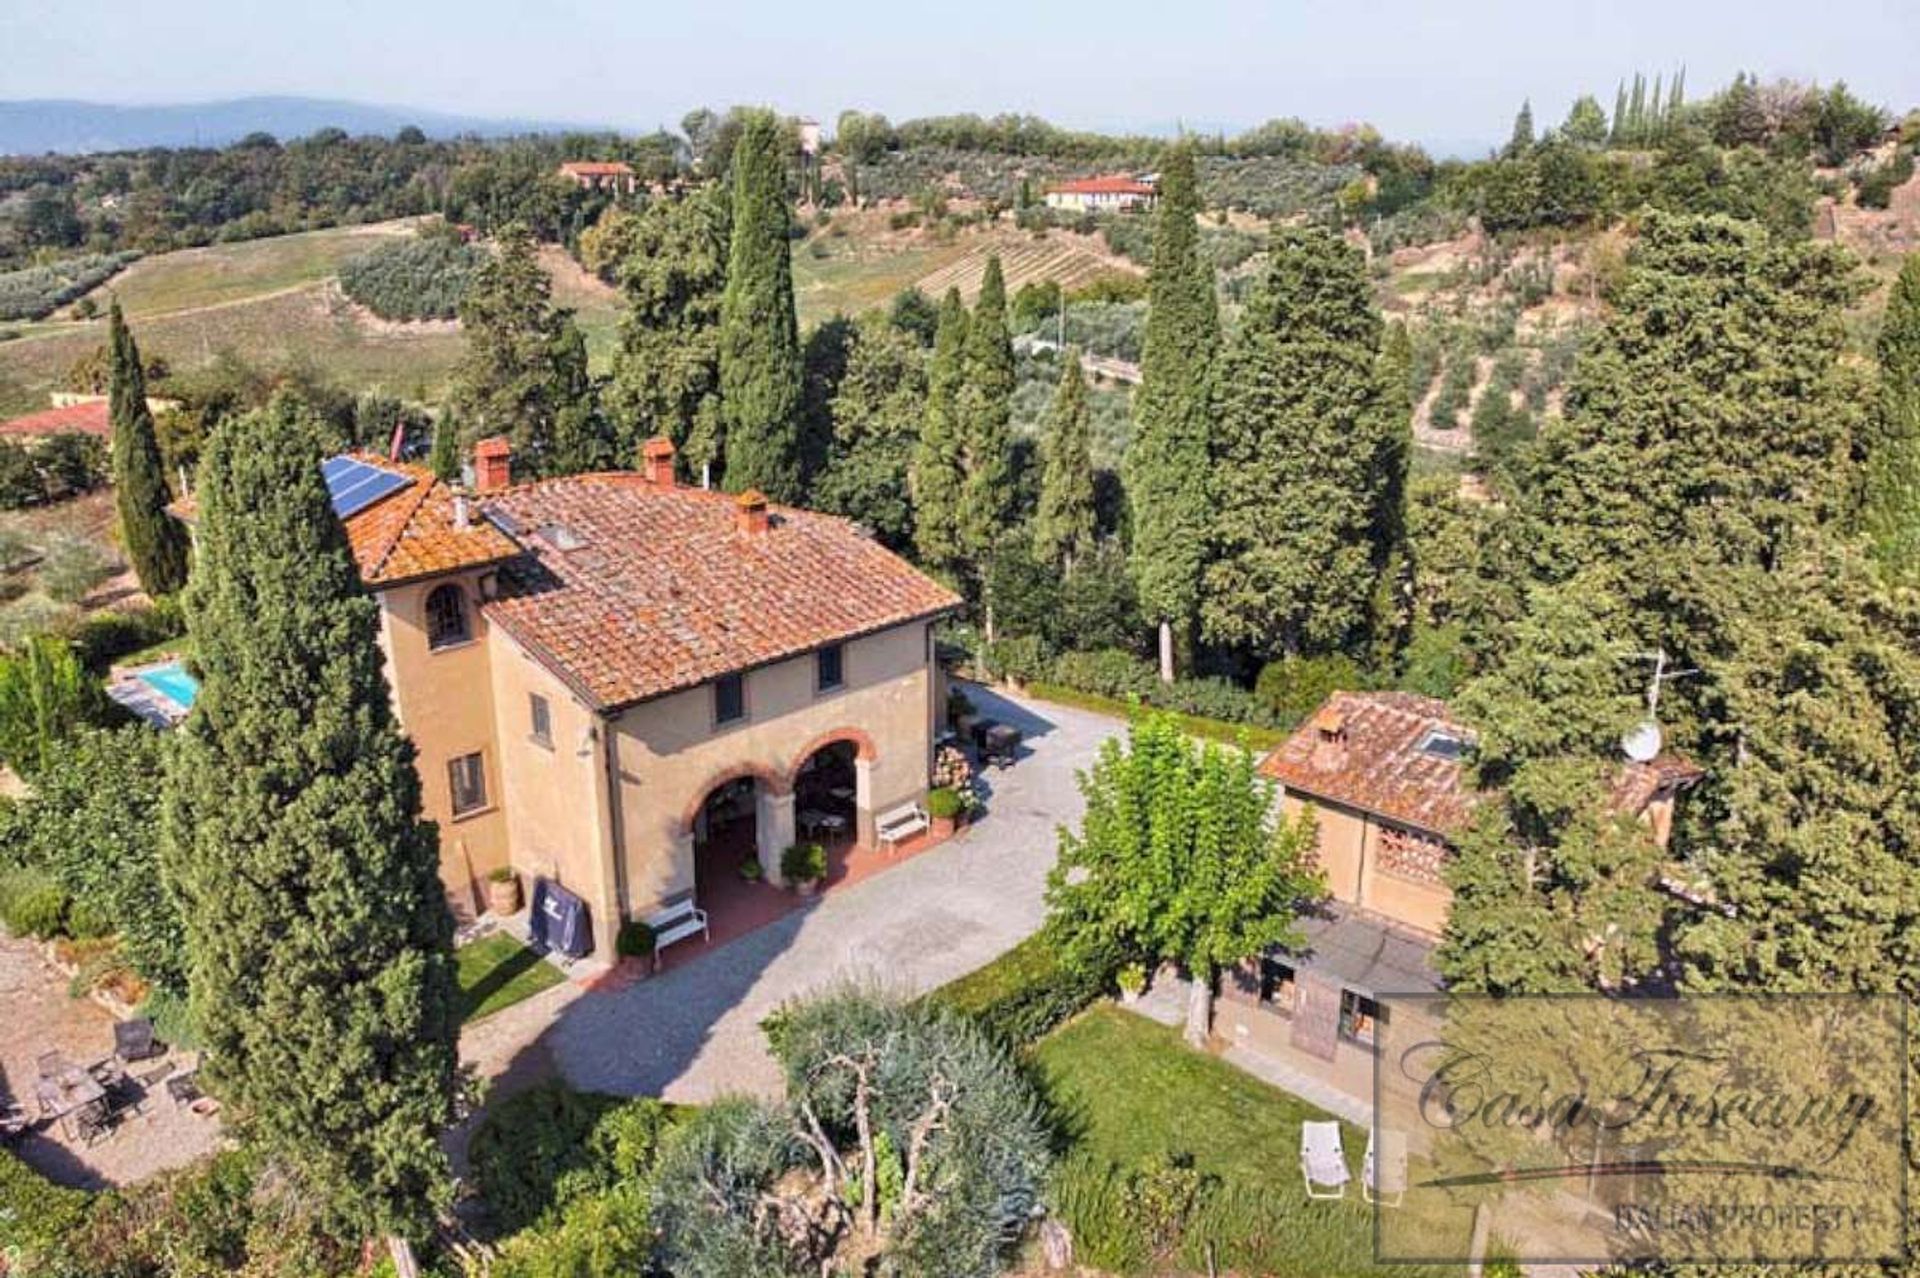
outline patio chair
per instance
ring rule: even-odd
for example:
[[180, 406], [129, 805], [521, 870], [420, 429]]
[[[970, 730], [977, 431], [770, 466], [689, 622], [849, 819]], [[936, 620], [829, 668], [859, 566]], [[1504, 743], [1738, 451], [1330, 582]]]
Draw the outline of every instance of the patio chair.
[[1362, 1192], [1367, 1202], [1377, 1202], [1390, 1206], [1400, 1206], [1407, 1184], [1407, 1150], [1405, 1133], [1375, 1128], [1370, 1131], [1368, 1146], [1363, 1163]]
[[41, 1054], [36, 1061], [37, 1073], [41, 1079], [57, 1079], [66, 1073], [71, 1067], [64, 1053], [56, 1050]]
[[103, 1098], [84, 1105], [73, 1113], [72, 1119], [75, 1135], [84, 1145], [91, 1146], [111, 1134], [114, 1126], [114, 1115], [107, 1100]]
[[201, 1099], [203, 1095], [197, 1084], [197, 1071], [189, 1071], [166, 1079], [166, 1088], [169, 1096], [176, 1105], [190, 1106]]
[[1307, 1198], [1312, 1199], [1343, 1199], [1350, 1173], [1345, 1161], [1339, 1124], [1335, 1121], [1303, 1122], [1301, 1132], [1301, 1165]]
[[149, 1059], [164, 1053], [167, 1047], [156, 1039], [152, 1021], [144, 1016], [115, 1023], [115, 1055], [123, 1062], [132, 1063]]

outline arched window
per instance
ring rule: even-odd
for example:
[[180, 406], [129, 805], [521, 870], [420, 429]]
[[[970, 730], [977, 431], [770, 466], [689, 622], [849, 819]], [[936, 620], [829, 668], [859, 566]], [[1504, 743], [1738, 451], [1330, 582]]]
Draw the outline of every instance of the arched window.
[[464, 642], [471, 638], [464, 591], [456, 584], [446, 584], [435, 588], [427, 596], [425, 608], [429, 648], [436, 649]]

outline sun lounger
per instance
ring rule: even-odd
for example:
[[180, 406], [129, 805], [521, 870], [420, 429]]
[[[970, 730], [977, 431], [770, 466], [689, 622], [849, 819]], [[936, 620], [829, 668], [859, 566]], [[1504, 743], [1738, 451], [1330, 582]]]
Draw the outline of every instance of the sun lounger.
[[1363, 1196], [1370, 1202], [1380, 1202], [1390, 1206], [1398, 1206], [1403, 1198], [1407, 1182], [1407, 1149], [1405, 1133], [1375, 1128], [1370, 1133], [1368, 1146], [1363, 1164], [1362, 1185]]
[[1345, 1161], [1339, 1124], [1333, 1121], [1303, 1123], [1301, 1133], [1301, 1166], [1307, 1197], [1311, 1199], [1338, 1199], [1343, 1197], [1350, 1173]]

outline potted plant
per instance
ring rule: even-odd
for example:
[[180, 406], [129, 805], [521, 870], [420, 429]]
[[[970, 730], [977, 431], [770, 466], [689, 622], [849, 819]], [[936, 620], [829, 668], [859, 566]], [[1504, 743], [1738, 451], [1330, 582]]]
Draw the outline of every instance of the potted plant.
[[500, 866], [488, 873], [488, 899], [490, 911], [497, 916], [505, 917], [518, 913], [522, 905], [521, 885], [517, 875], [510, 866]]
[[931, 833], [934, 837], [948, 837], [954, 833], [958, 820], [964, 809], [964, 804], [958, 792], [950, 787], [935, 787], [929, 792], [926, 803], [926, 810], [930, 821]]
[[652, 956], [656, 948], [656, 938], [652, 927], [641, 919], [629, 919], [622, 924], [616, 936], [616, 952], [622, 958], [646, 959]]
[[739, 868], [739, 875], [745, 882], [759, 882], [763, 876], [763, 869], [757, 857], [750, 856], [741, 862]]
[[802, 896], [811, 896], [826, 873], [827, 860], [824, 846], [817, 842], [800, 842], [789, 845], [783, 853], [781, 868], [783, 877]]
[[1141, 963], [1129, 963], [1121, 968], [1117, 976], [1117, 982], [1123, 1002], [1129, 1004], [1136, 1002], [1144, 991], [1147, 984], [1147, 971]]

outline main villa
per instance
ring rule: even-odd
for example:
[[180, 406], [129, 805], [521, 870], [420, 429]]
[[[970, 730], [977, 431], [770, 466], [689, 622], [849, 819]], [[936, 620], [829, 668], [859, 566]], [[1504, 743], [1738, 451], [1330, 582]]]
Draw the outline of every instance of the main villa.
[[777, 884], [782, 854], [808, 815], [843, 826], [857, 848], [874, 843], [878, 814], [924, 799], [945, 689], [935, 659], [933, 626], [960, 601], [843, 518], [771, 505], [755, 492], [737, 496], [679, 485], [668, 440], [648, 443], [641, 470], [514, 482], [506, 440], [476, 446], [471, 486], [451, 486], [417, 466], [361, 455], [332, 459], [324, 469], [362, 579], [380, 607], [380, 637], [398, 718], [415, 744], [425, 812], [441, 829], [441, 875], [455, 916], [471, 919], [485, 906], [485, 881], [502, 868], [561, 887], [586, 903], [596, 953], [611, 959], [620, 922], [702, 902], [720, 875], [738, 874], [740, 847]]

